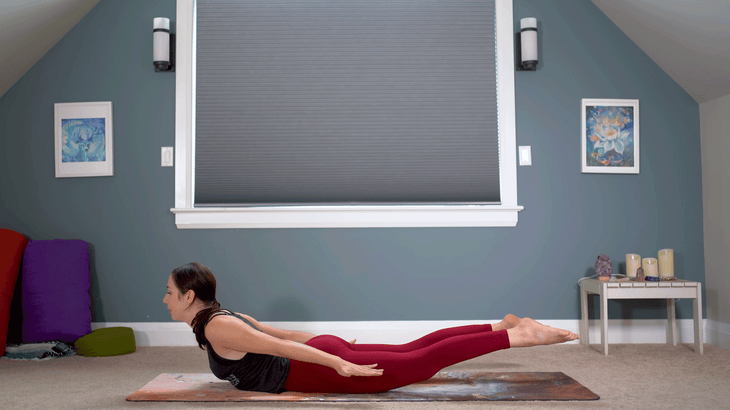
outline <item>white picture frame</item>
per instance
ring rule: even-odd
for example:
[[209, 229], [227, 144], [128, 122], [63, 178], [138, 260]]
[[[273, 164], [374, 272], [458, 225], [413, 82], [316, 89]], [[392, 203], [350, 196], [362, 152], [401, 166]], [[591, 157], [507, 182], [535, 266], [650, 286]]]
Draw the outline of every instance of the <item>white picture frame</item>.
[[582, 99], [581, 108], [581, 153], [582, 173], [640, 174], [640, 154], [639, 99]]
[[59, 103], [54, 104], [55, 162], [55, 178], [76, 177], [113, 176], [113, 160], [114, 156], [113, 141], [112, 102], [99, 102]]

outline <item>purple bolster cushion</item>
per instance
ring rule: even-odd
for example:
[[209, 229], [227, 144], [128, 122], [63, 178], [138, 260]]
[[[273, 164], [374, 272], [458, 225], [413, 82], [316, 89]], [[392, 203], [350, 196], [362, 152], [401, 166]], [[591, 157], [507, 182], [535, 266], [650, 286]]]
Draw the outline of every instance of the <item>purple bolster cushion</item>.
[[22, 337], [23, 343], [35, 343], [55, 340], [71, 343], [91, 332], [90, 295], [90, 264], [88, 244], [81, 240], [39, 240], [29, 242], [24, 252], [22, 272], [22, 308], [23, 314]]

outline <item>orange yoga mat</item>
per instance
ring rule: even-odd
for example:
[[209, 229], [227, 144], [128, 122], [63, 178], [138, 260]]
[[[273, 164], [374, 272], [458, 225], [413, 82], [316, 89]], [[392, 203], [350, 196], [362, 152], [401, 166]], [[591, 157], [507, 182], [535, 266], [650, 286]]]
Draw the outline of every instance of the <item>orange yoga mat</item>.
[[136, 392], [127, 397], [127, 401], [212, 402], [286, 401], [309, 402], [367, 402], [390, 401], [490, 401], [503, 400], [507, 401], [596, 400], [600, 397], [562, 372], [541, 372], [537, 373], [497, 372], [482, 373], [472, 372], [441, 372], [429, 380], [383, 393], [373, 394], [320, 394], [289, 392], [278, 394], [263, 393], [238, 390], [228, 382], [220, 380], [210, 373], [186, 374], [163, 373]]

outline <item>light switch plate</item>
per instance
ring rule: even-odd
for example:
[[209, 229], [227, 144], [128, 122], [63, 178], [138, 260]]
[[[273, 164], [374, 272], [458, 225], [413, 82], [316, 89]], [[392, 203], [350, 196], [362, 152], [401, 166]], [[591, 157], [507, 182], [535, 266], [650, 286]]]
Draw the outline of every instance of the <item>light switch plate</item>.
[[162, 147], [161, 152], [161, 166], [166, 167], [172, 167], [173, 165], [173, 147]]
[[519, 146], [519, 165], [522, 166], [530, 166], [531, 164], [531, 147], [529, 146]]

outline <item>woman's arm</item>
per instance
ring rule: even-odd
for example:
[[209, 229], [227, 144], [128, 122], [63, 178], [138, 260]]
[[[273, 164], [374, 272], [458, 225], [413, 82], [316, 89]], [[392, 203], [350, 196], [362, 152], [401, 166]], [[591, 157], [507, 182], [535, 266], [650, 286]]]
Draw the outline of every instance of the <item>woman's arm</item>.
[[239, 313], [235, 313], [247, 319], [257, 328], [268, 335], [281, 339], [294, 341], [300, 343], [305, 343], [315, 336], [315, 335], [309, 333], [290, 330], [279, 329], [268, 325], [262, 324], [251, 317], [247, 315]]
[[346, 377], [355, 376], [378, 376], [383, 374], [383, 369], [374, 369], [377, 364], [367, 365], [357, 365], [349, 362], [339, 357], [291, 340], [286, 340], [257, 331], [234, 317], [221, 315], [213, 318], [206, 326], [205, 333], [208, 340], [218, 346], [238, 351], [273, 355], [326, 366], [334, 369], [341, 375]]

